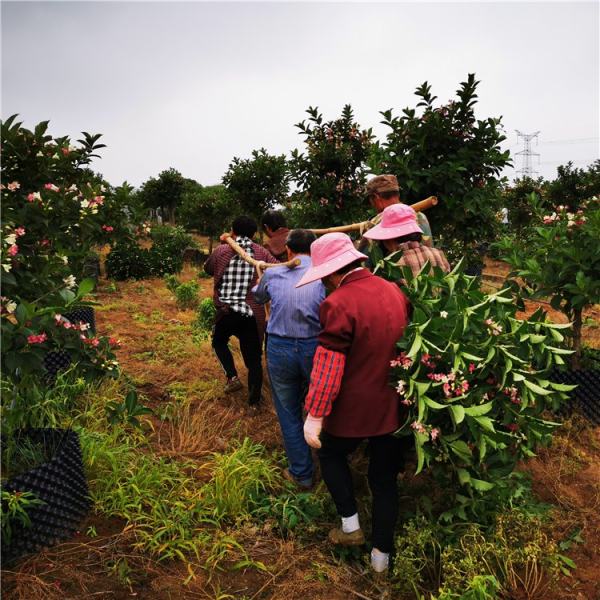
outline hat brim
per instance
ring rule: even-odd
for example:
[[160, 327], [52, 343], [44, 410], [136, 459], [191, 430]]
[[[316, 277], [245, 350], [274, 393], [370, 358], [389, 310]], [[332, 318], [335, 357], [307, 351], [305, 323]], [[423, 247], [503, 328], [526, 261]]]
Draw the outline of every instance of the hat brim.
[[320, 265], [316, 266], [311, 266], [300, 280], [295, 287], [299, 287], [318, 280], [335, 272], [345, 266], [357, 260], [366, 260], [368, 257], [357, 250], [353, 249], [352, 250], [348, 250]]
[[410, 222], [404, 224], [392, 227], [383, 227], [381, 223], [364, 233], [364, 237], [368, 239], [379, 240], [395, 239], [412, 233], [423, 233], [421, 229], [416, 222]]

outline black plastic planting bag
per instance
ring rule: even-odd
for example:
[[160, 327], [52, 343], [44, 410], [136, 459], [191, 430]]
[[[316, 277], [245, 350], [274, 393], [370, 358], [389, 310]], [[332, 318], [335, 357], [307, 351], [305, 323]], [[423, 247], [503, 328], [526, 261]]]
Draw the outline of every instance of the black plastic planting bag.
[[82, 306], [62, 315], [72, 323], [77, 323], [81, 322], [89, 324], [91, 333], [96, 333], [96, 328], [95, 315], [94, 308], [90, 306]]
[[579, 386], [569, 393], [570, 398], [569, 407], [571, 409], [576, 408], [591, 422], [596, 425], [600, 425], [600, 370], [596, 369], [574, 371], [554, 372], [551, 377], [554, 382]]
[[51, 458], [46, 462], [26, 472], [16, 475], [3, 484], [3, 490], [11, 492], [31, 492], [41, 503], [26, 507], [31, 523], [27, 528], [17, 520], [11, 524], [12, 534], [9, 540], [2, 539], [1, 550], [1, 560], [4, 565], [25, 555], [62, 542], [73, 535], [91, 508], [91, 504], [78, 435], [71, 430], [51, 429], [32, 429], [19, 432], [14, 440], [18, 449], [19, 445], [27, 442], [31, 445], [38, 446]]

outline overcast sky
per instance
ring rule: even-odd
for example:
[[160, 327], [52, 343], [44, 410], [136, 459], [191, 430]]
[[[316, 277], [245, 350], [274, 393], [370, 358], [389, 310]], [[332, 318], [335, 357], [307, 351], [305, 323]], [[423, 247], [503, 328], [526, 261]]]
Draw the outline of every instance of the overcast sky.
[[319, 106], [326, 119], [338, 117], [344, 104], [352, 104], [359, 124], [385, 136], [378, 111], [415, 105], [414, 88], [427, 79], [440, 100], [447, 101], [470, 71], [481, 81], [477, 117], [502, 116], [508, 138], [506, 147], [519, 152], [515, 128], [527, 133], [541, 131], [534, 166], [545, 177], [555, 177], [556, 167], [572, 159], [581, 168], [600, 156], [599, 3], [514, 2], [430, 3], [346, 3], [2, 2], [2, 119], [18, 112], [28, 128], [49, 118], [51, 134], [77, 136], [81, 130], [103, 133], [107, 147], [94, 165], [113, 185], [126, 180], [136, 185], [170, 166], [205, 185], [219, 182], [233, 156], [248, 157], [253, 149], [264, 147], [271, 153], [286, 153], [302, 144], [294, 124], [303, 119], [308, 105]]

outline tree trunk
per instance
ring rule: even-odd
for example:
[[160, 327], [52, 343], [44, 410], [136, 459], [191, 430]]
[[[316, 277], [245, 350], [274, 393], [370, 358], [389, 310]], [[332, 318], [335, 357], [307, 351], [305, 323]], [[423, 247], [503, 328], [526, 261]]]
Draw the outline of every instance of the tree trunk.
[[208, 253], [209, 255], [212, 254], [213, 248], [213, 238], [214, 237], [210, 236], [208, 238]]
[[582, 350], [581, 346], [582, 342], [581, 335], [582, 337], [582, 309], [574, 309], [573, 332], [573, 349], [575, 352], [572, 356], [571, 363], [573, 370], [579, 370], [581, 367], [581, 356]]

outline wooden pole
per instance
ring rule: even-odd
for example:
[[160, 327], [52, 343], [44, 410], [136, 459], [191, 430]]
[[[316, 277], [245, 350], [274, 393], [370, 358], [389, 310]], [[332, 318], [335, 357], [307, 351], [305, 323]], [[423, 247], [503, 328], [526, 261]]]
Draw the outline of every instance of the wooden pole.
[[289, 261], [278, 263], [266, 263], [263, 261], [258, 261], [248, 254], [242, 247], [237, 244], [230, 234], [224, 234], [220, 237], [224, 241], [244, 260], [256, 268], [260, 271], [267, 268], [280, 267], [284, 267], [293, 268], [300, 265], [301, 263], [300, 259], [296, 258]]
[[[316, 235], [323, 235], [328, 233], [339, 232], [364, 231], [376, 225], [380, 220], [380, 215], [378, 215], [371, 220], [352, 224], [327, 228], [321, 229], [310, 229]], [[438, 200], [436, 196], [431, 196], [410, 206], [417, 212], [424, 211], [438, 204]]]

